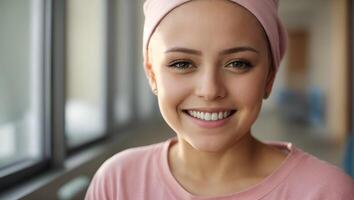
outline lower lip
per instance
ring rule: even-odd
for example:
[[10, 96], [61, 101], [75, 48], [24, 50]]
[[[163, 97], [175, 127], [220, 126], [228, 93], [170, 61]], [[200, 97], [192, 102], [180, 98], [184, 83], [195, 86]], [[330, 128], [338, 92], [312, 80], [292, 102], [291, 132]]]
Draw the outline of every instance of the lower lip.
[[221, 120], [211, 121], [207, 121], [203, 120], [193, 117], [186, 113], [185, 113], [187, 116], [191, 118], [193, 122], [197, 124], [199, 126], [203, 128], [215, 128], [222, 127], [231, 117], [231, 116], [236, 113], [234, 113], [226, 118], [225, 118]]

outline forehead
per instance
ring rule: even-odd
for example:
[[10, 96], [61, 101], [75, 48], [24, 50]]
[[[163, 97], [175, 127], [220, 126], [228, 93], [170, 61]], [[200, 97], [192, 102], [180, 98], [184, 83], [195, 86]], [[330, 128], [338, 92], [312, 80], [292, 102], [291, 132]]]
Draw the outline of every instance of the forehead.
[[173, 10], [165, 16], [156, 29], [151, 39], [152, 40], [160, 40], [160, 45], [171, 46], [182, 45], [186, 44], [190, 45], [215, 46], [223, 47], [232, 45], [230, 43], [237, 45], [245, 45], [262, 46], [266, 41], [266, 37], [262, 27], [256, 18], [248, 10], [237, 4], [227, 0], [194, 0], [181, 5]]

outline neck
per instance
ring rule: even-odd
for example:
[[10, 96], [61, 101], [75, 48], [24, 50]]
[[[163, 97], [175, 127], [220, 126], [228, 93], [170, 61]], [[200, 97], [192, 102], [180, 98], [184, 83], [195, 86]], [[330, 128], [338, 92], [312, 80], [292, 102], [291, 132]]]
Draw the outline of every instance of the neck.
[[207, 181], [213, 182], [229, 180], [229, 179], [242, 178], [249, 175], [252, 170], [252, 166], [258, 166], [255, 165], [257, 150], [259, 146], [259, 142], [248, 133], [238, 142], [229, 148], [216, 152], [208, 152], [195, 149], [187, 142], [181, 139], [171, 148], [170, 155], [170, 159], [172, 171], [180, 176], [190, 178], [197, 181]]

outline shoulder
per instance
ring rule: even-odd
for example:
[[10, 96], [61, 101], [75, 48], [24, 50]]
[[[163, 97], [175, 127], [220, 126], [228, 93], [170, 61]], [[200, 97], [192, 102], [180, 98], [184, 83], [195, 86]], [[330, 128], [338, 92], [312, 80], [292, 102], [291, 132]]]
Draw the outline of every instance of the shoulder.
[[88, 190], [86, 194], [86, 199], [110, 199], [111, 197], [115, 197], [123, 193], [118, 190], [122, 189], [122, 186], [133, 185], [138, 186], [140, 181], [142, 183], [148, 174], [145, 172], [150, 169], [156, 169], [159, 162], [160, 158], [165, 142], [147, 146], [137, 147], [128, 149], [118, 153], [113, 156], [104, 162], [96, 172], [91, 182]]
[[159, 156], [162, 150], [165, 143], [156, 143], [158, 144], [154, 144], [146, 146], [136, 147], [127, 149], [116, 154], [109, 159], [103, 164], [106, 165], [115, 165], [115, 166], [120, 163], [122, 164], [124, 163], [137, 162], [135, 161], [141, 162], [145, 161], [148, 159], [150, 159], [155, 156]]
[[319, 196], [323, 196], [323, 199], [354, 199], [354, 184], [353, 179], [349, 176], [341, 169], [325, 161], [319, 159], [314, 156], [304, 152], [298, 149], [298, 154], [301, 154], [302, 158], [292, 172], [288, 178], [292, 182], [294, 187], [300, 188], [303, 192], [308, 191]]
[[346, 183], [353, 183], [353, 179], [346, 174], [343, 170], [336, 166], [325, 161], [321, 160], [314, 156], [310, 154], [303, 152], [303, 158], [304, 158], [297, 168], [302, 171], [303, 171], [304, 175], [314, 180], [321, 181], [329, 181], [333, 183], [337, 183], [341, 182]]
[[158, 160], [161, 155], [163, 149], [164, 143], [158, 143], [151, 145], [131, 148], [127, 149], [116, 154], [104, 162], [99, 169], [98, 172], [105, 173], [103, 174], [119, 173], [126, 170], [130, 170], [139, 168], [146, 167], [146, 165], [152, 164], [152, 161]]

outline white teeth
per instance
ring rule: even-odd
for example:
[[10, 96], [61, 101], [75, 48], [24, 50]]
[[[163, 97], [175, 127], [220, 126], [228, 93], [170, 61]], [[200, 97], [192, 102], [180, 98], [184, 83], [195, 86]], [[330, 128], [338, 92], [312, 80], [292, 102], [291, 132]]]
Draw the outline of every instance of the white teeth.
[[207, 121], [214, 121], [223, 119], [229, 117], [231, 113], [231, 111], [217, 112], [202, 112], [190, 110], [188, 110], [188, 114], [196, 118]]
[[205, 113], [204, 115], [204, 119], [208, 121], [212, 120], [211, 119], [211, 113]]
[[224, 117], [223, 112], [219, 112], [218, 117], [220, 119], [222, 119]]
[[210, 119], [214, 121], [218, 119], [218, 113], [212, 113], [211, 117], [212, 118]]

